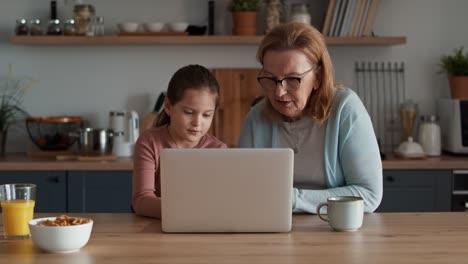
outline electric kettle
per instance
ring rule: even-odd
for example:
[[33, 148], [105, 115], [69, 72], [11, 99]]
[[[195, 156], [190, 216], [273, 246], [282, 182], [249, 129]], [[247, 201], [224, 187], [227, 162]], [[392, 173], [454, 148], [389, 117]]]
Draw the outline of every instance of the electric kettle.
[[133, 110], [129, 111], [110, 111], [109, 116], [109, 128], [114, 131], [114, 136], [113, 143], [112, 154], [119, 157], [129, 157], [133, 155], [134, 146], [138, 138], [139, 134], [139, 120], [138, 113]]

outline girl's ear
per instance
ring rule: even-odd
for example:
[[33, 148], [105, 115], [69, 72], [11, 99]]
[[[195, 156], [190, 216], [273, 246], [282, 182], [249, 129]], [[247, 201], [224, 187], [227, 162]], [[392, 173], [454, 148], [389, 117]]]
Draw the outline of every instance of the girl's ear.
[[167, 96], [166, 96], [164, 100], [164, 110], [167, 115], [170, 116], [170, 109], [172, 106]]

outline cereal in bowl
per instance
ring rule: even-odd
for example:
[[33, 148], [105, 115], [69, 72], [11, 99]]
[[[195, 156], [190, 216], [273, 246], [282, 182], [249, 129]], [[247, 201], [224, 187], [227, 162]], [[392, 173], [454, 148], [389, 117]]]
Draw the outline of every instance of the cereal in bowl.
[[53, 220], [46, 220], [39, 223], [37, 224], [40, 226], [66, 226], [79, 225], [88, 223], [92, 221], [91, 219], [86, 219], [70, 217], [66, 215], [62, 215]]

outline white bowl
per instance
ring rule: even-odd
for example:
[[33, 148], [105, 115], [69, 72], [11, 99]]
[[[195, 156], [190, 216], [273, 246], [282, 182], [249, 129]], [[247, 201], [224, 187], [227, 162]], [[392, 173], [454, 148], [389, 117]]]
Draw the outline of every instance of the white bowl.
[[68, 226], [42, 226], [37, 224], [46, 220], [54, 221], [57, 217], [48, 217], [46, 218], [42, 218], [34, 219], [29, 222], [29, 225], [33, 242], [36, 246], [45, 251], [63, 253], [76, 252], [86, 245], [90, 237], [93, 225], [93, 221], [84, 224]]
[[143, 27], [145, 31], [150, 32], [160, 32], [164, 26], [164, 23], [160, 22], [149, 22], [151, 23], [147, 23], [143, 24]]
[[127, 22], [123, 23], [118, 23], [117, 25], [120, 31], [123, 32], [136, 32], [138, 30], [139, 24], [140, 23], [132, 22]]
[[168, 29], [173, 32], [185, 32], [189, 24], [185, 22], [173, 22], [171, 23], [167, 23]]

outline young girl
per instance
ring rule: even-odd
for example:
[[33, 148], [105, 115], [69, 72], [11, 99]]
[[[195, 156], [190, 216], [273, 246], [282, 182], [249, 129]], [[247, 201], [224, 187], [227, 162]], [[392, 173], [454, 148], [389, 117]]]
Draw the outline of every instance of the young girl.
[[199, 65], [188, 65], [178, 70], [172, 77], [169, 83], [163, 111], [157, 119], [156, 127], [148, 130], [141, 134], [135, 146], [133, 180], [132, 207], [136, 214], [149, 217], [160, 218], [161, 214], [160, 185], [160, 170], [159, 157], [161, 149], [166, 148], [227, 148], [226, 144], [207, 133], [211, 125], [218, 102], [219, 94], [219, 84], [209, 70]]

